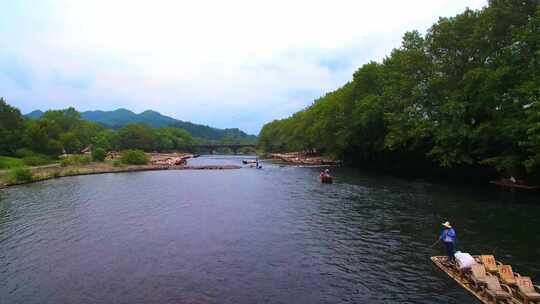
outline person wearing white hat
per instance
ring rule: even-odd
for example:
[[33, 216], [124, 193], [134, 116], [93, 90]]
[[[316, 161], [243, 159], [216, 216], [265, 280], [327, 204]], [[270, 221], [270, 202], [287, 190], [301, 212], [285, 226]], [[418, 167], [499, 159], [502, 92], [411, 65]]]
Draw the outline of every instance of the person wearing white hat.
[[328, 177], [330, 176], [330, 172], [329, 169], [325, 169], [324, 171], [320, 172], [320, 176], [321, 178]]
[[454, 253], [455, 252], [454, 247], [456, 239], [456, 234], [455, 230], [451, 226], [450, 222], [446, 221], [446, 222], [442, 223], [443, 229], [439, 237], [439, 238], [443, 243], [445, 247], [448, 258], [449, 261], [453, 261], [455, 260]]

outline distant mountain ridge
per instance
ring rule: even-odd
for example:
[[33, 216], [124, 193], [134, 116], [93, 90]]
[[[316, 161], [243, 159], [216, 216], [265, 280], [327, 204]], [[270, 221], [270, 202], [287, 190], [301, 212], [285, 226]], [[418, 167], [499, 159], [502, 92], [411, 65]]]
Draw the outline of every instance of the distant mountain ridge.
[[119, 128], [127, 124], [134, 123], [143, 123], [155, 128], [170, 126], [178, 122], [176, 119], [166, 116], [154, 111], [148, 110], [138, 114], [126, 109], [121, 108], [113, 111], [100, 111], [102, 110], [80, 112], [83, 119], [95, 122], [111, 128]]
[[43, 111], [39, 110], [35, 110], [26, 114], [24, 114], [25, 117], [35, 119], [40, 118], [44, 113]]
[[[189, 132], [192, 136], [212, 140], [219, 140], [225, 138], [230, 138], [254, 141], [258, 138], [254, 135], [250, 135], [237, 128], [233, 128], [219, 129], [208, 126], [175, 119], [152, 110], [147, 110], [138, 114], [126, 109], [121, 108], [113, 111], [102, 111], [100, 110], [80, 112], [82, 118], [102, 125], [108, 128], [120, 128], [127, 124], [136, 123], [145, 124], [154, 128], [167, 127], [175, 127], [182, 128]], [[25, 115], [26, 117], [36, 119], [41, 117], [44, 113], [42, 110], [35, 110]]]

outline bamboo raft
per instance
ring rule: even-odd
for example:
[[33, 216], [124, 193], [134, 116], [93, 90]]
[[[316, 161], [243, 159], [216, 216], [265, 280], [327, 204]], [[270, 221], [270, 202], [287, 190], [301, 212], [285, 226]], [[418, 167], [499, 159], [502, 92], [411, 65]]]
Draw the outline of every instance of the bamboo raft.
[[490, 183], [504, 188], [519, 189], [534, 191], [540, 189], [540, 186], [536, 185], [529, 185], [525, 183], [522, 181], [518, 181], [514, 183], [509, 180], [500, 180], [498, 181], [491, 181]]
[[316, 156], [308, 155], [304, 153], [296, 152], [290, 153], [273, 153], [266, 155], [269, 157], [286, 163], [290, 163], [298, 165], [317, 166], [321, 166], [328, 165], [333, 166], [338, 164], [338, 162], [328, 158], [320, 156]]
[[[434, 256], [430, 258], [434, 264], [443, 271], [449, 276], [453, 279], [462, 287], [469, 292], [481, 302], [485, 304], [493, 304], [494, 302], [489, 299], [486, 294], [473, 288], [472, 282], [465, 276], [454, 266], [449, 266], [444, 263], [448, 260], [446, 256]], [[521, 299], [517, 298], [515, 294], [512, 294], [512, 298], [510, 300], [512, 304], [522, 304], [524, 303]], [[472, 256], [476, 259], [480, 256]]]
[[328, 175], [322, 175], [324, 176], [320, 176], [321, 183], [333, 184], [333, 180], [332, 176]]

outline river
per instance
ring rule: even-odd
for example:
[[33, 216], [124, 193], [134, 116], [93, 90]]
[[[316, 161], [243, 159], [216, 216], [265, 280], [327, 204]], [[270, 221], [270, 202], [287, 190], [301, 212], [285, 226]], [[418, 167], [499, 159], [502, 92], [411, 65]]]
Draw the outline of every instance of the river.
[[[420, 180], [408, 180], [343, 168], [332, 169], [336, 183], [329, 185], [318, 183], [318, 168], [302, 168], [264, 163], [262, 170], [248, 168], [219, 171], [160, 171], [68, 177], [0, 190], [0, 303], [345, 303], [476, 303], [475, 299], [430, 263], [429, 256], [444, 254], [441, 247], [428, 248], [436, 239], [442, 221], [451, 220], [458, 233], [459, 249], [473, 253], [495, 253], [498, 259], [513, 265], [514, 271], [529, 275], [540, 283], [540, 203], [537, 196], [498, 191], [488, 187], [480, 189], [471, 186], [439, 184]], [[204, 156], [191, 160], [191, 164], [240, 164], [243, 157], [223, 156]]]

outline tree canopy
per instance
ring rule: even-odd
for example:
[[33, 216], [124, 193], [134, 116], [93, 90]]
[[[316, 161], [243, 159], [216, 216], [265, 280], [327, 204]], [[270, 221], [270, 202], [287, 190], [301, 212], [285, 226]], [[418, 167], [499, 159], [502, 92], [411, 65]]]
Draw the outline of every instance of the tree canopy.
[[35, 119], [24, 118], [19, 110], [7, 104], [4, 99], [0, 97], [0, 155], [7, 155], [28, 156], [34, 154], [42, 154], [53, 158], [65, 153], [78, 153], [83, 149], [89, 146], [106, 150], [140, 149], [147, 151], [163, 151], [179, 149], [189, 149], [195, 141], [188, 132], [182, 129], [173, 127], [153, 128], [143, 124], [128, 124], [118, 130], [106, 128], [100, 125], [82, 119], [80, 113], [73, 108], [47, 111]]
[[312, 105], [288, 118], [271, 122], [264, 126], [259, 137], [259, 148], [272, 152], [316, 149], [341, 158], [348, 162], [388, 168], [436, 168], [443, 171], [467, 167], [494, 170], [507, 174], [539, 176], [540, 160], [540, 7], [538, 1], [492, 0], [486, 8], [477, 11], [468, 9], [455, 17], [441, 18], [423, 36], [417, 31], [405, 33], [400, 47], [395, 49], [381, 62], [370, 62], [359, 68], [353, 75], [352, 81], [316, 100]]

